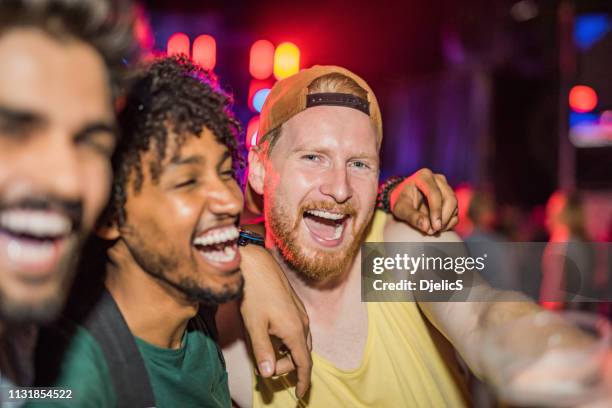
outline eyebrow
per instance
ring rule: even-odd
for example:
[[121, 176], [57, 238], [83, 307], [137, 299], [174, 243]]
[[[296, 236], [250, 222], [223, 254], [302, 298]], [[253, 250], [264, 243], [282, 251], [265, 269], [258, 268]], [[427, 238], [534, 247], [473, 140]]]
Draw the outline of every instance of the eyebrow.
[[[334, 150], [324, 147], [320, 147], [310, 148], [303, 146], [299, 145], [292, 149], [292, 153], [303, 151], [310, 151], [324, 154], [329, 155]], [[351, 155], [351, 159], [360, 158], [375, 160], [379, 160], [379, 156], [363, 151], [356, 154]]]
[[203, 156], [199, 155], [192, 155], [194, 156], [189, 156], [185, 157], [175, 156], [171, 159], [170, 164], [174, 166], [186, 165], [201, 164], [205, 163], [205, 159]]
[[19, 125], [42, 125], [48, 122], [42, 115], [33, 112], [0, 106], [0, 119], [18, 124]]

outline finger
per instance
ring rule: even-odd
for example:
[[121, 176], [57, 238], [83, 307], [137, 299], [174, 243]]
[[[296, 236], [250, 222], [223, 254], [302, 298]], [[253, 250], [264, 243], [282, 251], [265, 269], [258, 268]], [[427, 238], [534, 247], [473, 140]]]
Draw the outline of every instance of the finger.
[[424, 195], [428, 205], [429, 212], [429, 216], [431, 223], [431, 228], [438, 231], [442, 226], [441, 218], [442, 202], [442, 194], [436, 182], [433, 173], [429, 170], [425, 169], [418, 172], [418, 177], [415, 178], [417, 187], [422, 193]]
[[449, 231], [451, 230], [458, 224], [459, 220], [458, 216], [454, 215], [456, 216], [453, 216], [447, 225], [444, 229], [444, 231]]
[[286, 356], [282, 357], [277, 360], [276, 363], [275, 375], [277, 376], [286, 374], [291, 372], [295, 370], [296, 368], [294, 363], [289, 354]]
[[276, 365], [276, 359], [273, 346], [266, 327], [259, 327], [261, 328], [250, 329], [248, 330], [250, 337], [253, 353], [259, 373], [263, 377], [269, 377], [273, 375], [275, 370], [274, 369]]
[[310, 385], [312, 365], [312, 360], [310, 352], [307, 345], [306, 338], [308, 336], [293, 336], [288, 339], [280, 338], [289, 350], [294, 364], [297, 370], [297, 376], [296, 397], [301, 398], [304, 396]]
[[407, 203], [398, 202], [395, 207], [394, 211], [394, 215], [398, 218], [404, 221], [413, 227], [425, 233], [430, 228], [429, 221], [428, 217], [423, 215], [418, 209], [411, 208]]
[[441, 214], [441, 218], [442, 226], [446, 226], [455, 213], [457, 209], [457, 200], [455, 194], [453, 190], [447, 182], [445, 177], [440, 174], [436, 174], [434, 177], [442, 195], [442, 201], [443, 201]]

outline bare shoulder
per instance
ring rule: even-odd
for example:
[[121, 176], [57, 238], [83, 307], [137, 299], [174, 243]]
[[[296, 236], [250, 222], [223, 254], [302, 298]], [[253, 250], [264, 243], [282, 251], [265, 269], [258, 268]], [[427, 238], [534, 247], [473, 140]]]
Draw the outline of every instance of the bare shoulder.
[[252, 406], [253, 374], [253, 367], [252, 362], [242, 326], [238, 303], [234, 301], [219, 306], [218, 312], [216, 318], [219, 335], [219, 342], [221, 346], [228, 373], [228, 383], [231, 397], [237, 406], [244, 408]]
[[396, 220], [392, 215], [387, 215], [383, 233], [384, 235], [385, 242], [462, 242], [461, 238], [453, 231], [449, 231], [438, 234], [434, 236], [428, 236], [413, 228], [404, 222]]

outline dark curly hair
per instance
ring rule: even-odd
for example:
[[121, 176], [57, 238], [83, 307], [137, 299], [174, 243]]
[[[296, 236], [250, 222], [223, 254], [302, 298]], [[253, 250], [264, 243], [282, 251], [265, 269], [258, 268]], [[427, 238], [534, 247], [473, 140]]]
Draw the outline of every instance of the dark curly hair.
[[227, 147], [232, 157], [235, 171], [243, 166], [243, 160], [239, 152], [237, 140], [241, 130], [241, 125], [230, 110], [233, 101], [231, 97], [220, 88], [218, 81], [214, 74], [192, 62], [185, 55], [156, 59], [134, 75], [131, 80], [132, 86], [126, 97], [126, 103], [119, 117], [119, 123], [121, 138], [113, 158], [114, 179], [111, 200], [104, 217], [105, 221], [112, 217], [121, 225], [125, 222], [125, 208], [127, 183], [132, 183], [134, 190], [139, 191], [143, 182], [142, 155], [154, 147], [157, 158], [150, 163], [149, 170], [154, 183], [158, 182], [163, 169], [162, 164], [167, 154], [168, 136], [171, 131], [177, 136], [176, 144], [179, 149], [187, 137], [199, 137], [204, 128], [211, 130], [218, 141]]
[[134, 15], [133, 2], [125, 0], [0, 0], [0, 35], [6, 30], [17, 27], [34, 27], [39, 28], [60, 41], [67, 39], [76, 38], [92, 46], [102, 57], [106, 64], [113, 93], [116, 97], [122, 90], [127, 63], [136, 59], [138, 52], [138, 48], [134, 39]]

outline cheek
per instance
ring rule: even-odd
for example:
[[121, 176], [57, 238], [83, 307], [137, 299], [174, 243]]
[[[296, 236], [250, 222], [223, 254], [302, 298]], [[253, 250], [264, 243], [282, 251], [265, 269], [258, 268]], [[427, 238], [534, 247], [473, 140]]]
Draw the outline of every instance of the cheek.
[[84, 186], [84, 195], [83, 199], [84, 209], [84, 222], [86, 227], [90, 228], [98, 217], [108, 201], [110, 193], [112, 180], [112, 173], [110, 161], [101, 157], [88, 157], [81, 160], [79, 166], [79, 172], [81, 179], [81, 185]]

